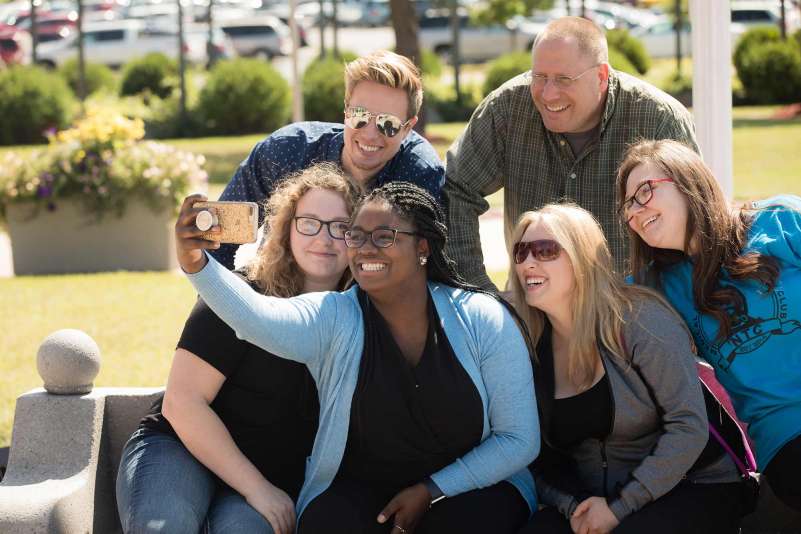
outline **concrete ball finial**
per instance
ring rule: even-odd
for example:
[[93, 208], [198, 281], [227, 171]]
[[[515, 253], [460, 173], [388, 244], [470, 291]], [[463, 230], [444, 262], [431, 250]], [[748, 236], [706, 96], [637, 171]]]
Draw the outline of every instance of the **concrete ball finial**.
[[84, 332], [74, 329], [63, 329], [50, 334], [41, 344], [37, 354], [37, 369], [44, 382], [44, 387], [49, 393], [58, 394], [73, 395], [89, 393], [92, 389], [94, 380], [100, 370], [100, 349], [94, 340]]

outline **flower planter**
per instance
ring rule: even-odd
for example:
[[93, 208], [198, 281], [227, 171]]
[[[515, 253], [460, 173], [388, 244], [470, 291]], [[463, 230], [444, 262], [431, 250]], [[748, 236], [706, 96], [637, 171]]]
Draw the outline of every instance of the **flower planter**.
[[14, 271], [16, 275], [79, 273], [124, 270], [140, 271], [177, 269], [173, 229], [175, 218], [171, 209], [156, 213], [139, 200], [130, 202], [121, 218], [109, 213], [99, 222], [86, 215], [79, 202], [67, 199], [56, 202], [56, 210], [50, 211], [43, 207], [37, 210], [33, 203], [8, 204], [7, 209], [7, 223], [11, 242]]

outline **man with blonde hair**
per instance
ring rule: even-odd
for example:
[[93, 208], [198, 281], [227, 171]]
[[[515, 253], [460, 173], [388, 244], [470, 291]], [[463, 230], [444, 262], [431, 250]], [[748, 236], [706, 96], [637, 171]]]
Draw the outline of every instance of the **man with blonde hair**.
[[609, 67], [606, 36], [594, 23], [578, 17], [564, 17], [551, 22], [536, 38], [532, 52], [532, 70], [513, 78], [487, 96], [475, 111], [466, 129], [447, 152], [445, 195], [450, 231], [447, 251], [456, 260], [459, 270], [469, 281], [486, 288], [494, 288], [484, 268], [479, 235], [478, 217], [490, 207], [484, 198], [504, 187], [504, 218], [507, 237], [520, 214], [562, 199], [571, 200], [593, 213], [603, 227], [619, 269], [626, 257], [626, 241], [616, 215], [614, 186], [616, 170], [628, 145], [642, 139], [674, 139], [685, 142], [697, 150], [694, 124], [688, 111], [672, 97], [647, 83]]
[[[242, 162], [219, 199], [229, 201], [254, 201], [261, 205], [281, 179], [314, 163], [327, 161], [339, 164], [348, 176], [366, 190], [397, 180], [409, 181], [423, 187], [439, 199], [444, 177], [442, 162], [429, 142], [413, 131], [423, 99], [422, 81], [418, 70], [407, 58], [388, 51], [378, 51], [356, 59], [345, 66], [345, 96], [344, 123], [304, 122], [291, 124], [276, 131], [255, 146], [246, 160]], [[223, 245], [211, 255], [229, 268], [233, 267], [236, 245]], [[259, 225], [263, 220], [264, 212], [260, 210]]]

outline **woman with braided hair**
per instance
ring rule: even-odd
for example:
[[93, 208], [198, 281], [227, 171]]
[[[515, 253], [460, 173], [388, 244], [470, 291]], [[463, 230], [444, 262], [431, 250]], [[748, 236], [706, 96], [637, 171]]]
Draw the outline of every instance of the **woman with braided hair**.
[[429, 194], [413, 184], [392, 182], [374, 190], [358, 205], [345, 237], [351, 271], [357, 284], [345, 293], [323, 292], [282, 299], [257, 294], [203, 252], [217, 244], [196, 239], [194, 197], [186, 198], [176, 225], [179, 263], [204, 300], [240, 337], [282, 357], [305, 363], [317, 383], [320, 396], [320, 424], [297, 505], [298, 533], [368, 533], [515, 532], [536, 507], [532, 478], [525, 468], [538, 453], [539, 435], [529, 349], [516, 317], [499, 299], [464, 284], [443, 251], [447, 233], [442, 210]]

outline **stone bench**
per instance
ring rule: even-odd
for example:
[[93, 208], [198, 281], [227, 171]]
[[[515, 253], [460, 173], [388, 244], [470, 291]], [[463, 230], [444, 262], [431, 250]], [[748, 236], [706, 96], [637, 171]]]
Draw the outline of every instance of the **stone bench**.
[[[115, 496], [116, 472], [123, 446], [162, 388], [93, 388], [92, 383], [99, 370], [100, 350], [88, 335], [76, 330], [61, 330], [51, 335], [42, 343], [37, 356], [37, 365], [45, 387], [22, 394], [17, 400], [11, 446], [6, 474], [0, 485], [0, 534], [52, 533], [79, 534], [94, 532], [105, 534], [120, 532]], [[774, 498], [767, 485], [763, 486], [757, 511], [744, 519], [742, 534], [778, 534], [801, 533], [801, 516], [788, 509]]]

